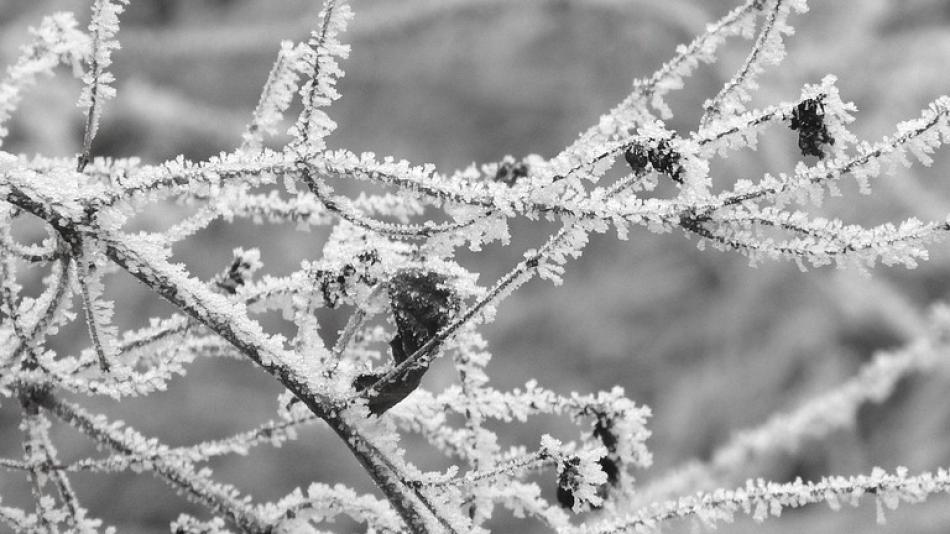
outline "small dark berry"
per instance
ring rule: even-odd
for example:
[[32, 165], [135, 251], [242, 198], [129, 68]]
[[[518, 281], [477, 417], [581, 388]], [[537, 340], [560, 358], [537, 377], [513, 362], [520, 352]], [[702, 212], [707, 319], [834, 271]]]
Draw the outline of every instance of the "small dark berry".
[[358, 261], [363, 264], [376, 265], [381, 261], [379, 255], [378, 251], [375, 249], [362, 252], [357, 256]]

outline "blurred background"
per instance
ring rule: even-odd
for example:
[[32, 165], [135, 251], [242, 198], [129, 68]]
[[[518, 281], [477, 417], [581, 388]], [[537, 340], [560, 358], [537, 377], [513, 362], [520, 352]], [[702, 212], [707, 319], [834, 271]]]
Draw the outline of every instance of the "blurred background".
[[[752, 269], [740, 255], [699, 250], [680, 233], [657, 236], [638, 229], [623, 243], [610, 234], [595, 237], [581, 259], [570, 264], [562, 288], [534, 280], [500, 307], [496, 322], [483, 328], [494, 356], [490, 369], [496, 388], [511, 388], [533, 378], [555, 391], [588, 393], [621, 384], [633, 400], [651, 406], [655, 467], [638, 474], [644, 482], [691, 458], [705, 458], [731, 435], [846, 380], [878, 350], [899, 347], [919, 332], [926, 307], [950, 291], [950, 248], [935, 244], [930, 261], [913, 270], [877, 268], [871, 277], [831, 268], [802, 273], [792, 264], [767, 263]], [[357, 16], [343, 40], [353, 46], [331, 115], [340, 125], [328, 145], [434, 163], [444, 170], [536, 152], [550, 158], [626, 94], [634, 77], [647, 76], [702, 29], [739, 3], [731, 0], [624, 0], [520, 2], [476, 2], [459, 10], [422, 0], [352, 0]], [[179, 155], [198, 160], [236, 147], [282, 39], [303, 40], [315, 23], [320, 4], [312, 0], [134, 0], [123, 18], [122, 49], [115, 54], [117, 99], [108, 103], [94, 153], [156, 162]], [[862, 138], [876, 141], [950, 88], [950, 5], [944, 0], [813, 0], [811, 14], [790, 19], [799, 31], [787, 41], [789, 58], [763, 78], [756, 106], [795, 99], [803, 83], [816, 83], [827, 73], [837, 74], [843, 99], [855, 101], [860, 111], [853, 129]], [[929, 469], [950, 464], [950, 380], [939, 374], [906, 378], [888, 402], [862, 408], [855, 424], [792, 454], [765, 457], [738, 475], [784, 480], [869, 472], [873, 466]], [[143, 399], [83, 401], [88, 406], [177, 446], [228, 435], [270, 419], [278, 389], [271, 379], [241, 361], [215, 360], [195, 362], [188, 376], [173, 381], [168, 392]], [[247, 457], [226, 457], [212, 464], [217, 476], [265, 502], [316, 480], [372, 491], [372, 483], [338, 440], [318, 427], [279, 449], [258, 448]], [[931, 168], [916, 167], [877, 181], [873, 197], [860, 196], [849, 183], [820, 212], [870, 225], [909, 216], [942, 220], [950, 211], [950, 151], [944, 150]], [[320, 253], [326, 233], [299, 233], [292, 227], [221, 223], [176, 247], [176, 257], [204, 279], [226, 267], [235, 246], [261, 247], [266, 273], [286, 274]], [[151, 476], [81, 474], [73, 482], [92, 513], [124, 532], [164, 532], [180, 512], [202, 513]], [[26, 98], [11, 125], [6, 151], [70, 156], [78, 151], [83, 119], [74, 104], [80, 88], [64, 71], [54, 81], [46, 79]], [[833, 514], [822, 505], [792, 512], [760, 526], [744, 518], [720, 532], [872, 532], [933, 533], [950, 531], [950, 499], [941, 497], [891, 513], [888, 526], [875, 527], [873, 503]], [[755, 151], [736, 152], [712, 165], [717, 187], [791, 168], [799, 158], [794, 133], [773, 126]], [[700, 68], [685, 89], [668, 98], [677, 116], [667, 125], [685, 134], [696, 127], [703, 101], [716, 93], [748, 53], [749, 41], [733, 40], [723, 49], [718, 63]], [[88, 2], [81, 0], [0, 0], [0, 65], [10, 65], [42, 15], [58, 10], [74, 10], [83, 25], [88, 21]], [[512, 246], [459, 255], [487, 286], [542, 240], [550, 226], [517, 223]], [[173, 310], [124, 274], [106, 279], [120, 328], [134, 328]], [[577, 436], [565, 422], [546, 418], [500, 429], [503, 443], [535, 444], [542, 433]], [[0, 457], [21, 455], [17, 408], [0, 406]], [[28, 486], [20, 473], [0, 472], [0, 495], [6, 504], [29, 507]], [[61, 425], [54, 434], [64, 460], [94, 453], [88, 440]], [[182, 207], [157, 205], [135, 221], [143, 229], [163, 229], [187, 213]], [[75, 353], [88, 343], [80, 320], [53, 340], [64, 353]], [[410, 435], [405, 443], [421, 466], [443, 469], [446, 465]], [[424, 384], [437, 390], [454, 380], [448, 361], [435, 365]], [[332, 341], [347, 315], [326, 312], [320, 328]], [[511, 532], [515, 519], [497, 508], [494, 531]], [[24, 273], [27, 290], [38, 291], [39, 273]], [[277, 332], [288, 326], [268, 316], [266, 326]], [[543, 532], [541, 525], [529, 522], [519, 532]]]

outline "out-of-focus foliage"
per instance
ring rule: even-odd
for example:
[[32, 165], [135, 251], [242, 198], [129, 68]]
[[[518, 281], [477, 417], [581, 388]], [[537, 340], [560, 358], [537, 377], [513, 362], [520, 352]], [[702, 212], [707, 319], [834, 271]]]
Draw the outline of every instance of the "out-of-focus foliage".
[[[792, 264], [765, 261], [753, 270], [739, 254], [696, 250], [695, 239], [633, 231], [629, 242], [594, 234], [584, 256], [569, 266], [559, 289], [535, 280], [508, 299], [484, 331], [494, 357], [488, 368], [494, 386], [504, 391], [534, 378], [552, 390], [590, 392], [622, 385], [628, 398], [651, 407], [653, 468], [637, 471], [638, 484], [694, 458], [705, 460], [740, 429], [756, 426], [850, 379], [878, 350], [899, 348], [926, 334], [925, 307], [948, 296], [950, 257], [945, 243], [931, 247], [931, 259], [914, 270], [875, 268], [871, 277], [827, 267], [802, 273]], [[353, 1], [357, 15], [344, 39], [353, 46], [331, 115], [339, 125], [328, 145], [434, 163], [444, 170], [533, 152], [550, 158], [629, 92], [630, 78], [650, 75], [675, 49], [736, 5], [727, 0], [483, 2], [456, 10], [417, 0]], [[282, 39], [305, 40], [318, 11], [312, 2], [237, 0], [132, 2], [123, 18], [121, 49], [113, 52], [116, 98], [108, 103], [94, 147], [96, 155], [138, 156], [153, 164], [181, 154], [196, 161], [237, 146]], [[950, 85], [950, 11], [943, 1], [812, 0], [810, 14], [793, 20], [797, 33], [785, 39], [789, 57], [763, 75], [751, 108], [799, 99], [799, 88], [834, 72], [842, 98], [858, 105], [851, 129], [865, 140], [893, 134], [893, 124], [914, 116]], [[903, 377], [887, 400], [859, 407], [855, 424], [790, 451], [759, 456], [722, 482], [730, 488], [751, 475], [784, 482], [907, 465], [914, 472], [950, 464], [950, 409], [945, 401], [950, 380], [939, 372]], [[229, 435], [270, 418], [277, 386], [240, 361], [198, 361], [163, 394], [115, 403], [97, 399], [85, 405], [177, 446]], [[339, 481], [367, 493], [374, 487], [342, 444], [328, 431], [308, 427], [297, 441], [211, 462], [217, 476], [270, 502], [314, 480]], [[323, 227], [301, 233], [289, 226], [218, 223], [174, 247], [175, 259], [206, 280], [231, 262], [233, 247], [259, 247], [269, 274], [284, 275], [319, 253], [328, 236]], [[916, 166], [875, 182], [875, 195], [859, 196], [855, 185], [843, 184], [845, 196], [827, 199], [819, 212], [867, 226], [910, 217], [940, 221], [950, 212], [949, 157], [943, 150], [930, 168]], [[63, 75], [30, 91], [11, 123], [4, 151], [71, 157], [80, 150], [85, 117], [74, 106], [82, 84]], [[77, 475], [73, 483], [92, 513], [122, 530], [165, 532], [180, 511], [198, 512], [150, 477]], [[874, 526], [874, 509], [833, 513], [821, 507], [804, 508], [760, 525], [743, 519], [720, 532], [944, 532], [950, 520], [945, 497], [892, 512], [887, 526]], [[726, 83], [748, 54], [748, 40], [726, 44], [717, 63], [701, 67], [686, 89], [667, 98], [677, 113], [666, 128], [684, 133], [696, 128], [704, 103]], [[712, 164], [717, 179], [750, 178], [792, 169], [801, 158], [796, 133], [778, 128], [763, 135], [756, 151], [737, 152]], [[41, 16], [62, 8], [85, 14], [87, 1], [0, 1], [0, 63], [10, 66]], [[483, 253], [460, 253], [460, 260], [489, 285], [553, 228], [515, 222], [511, 247], [489, 245]], [[169, 314], [170, 307], [126, 275], [111, 276], [105, 296], [115, 302], [119, 330], [144, 326], [148, 317]], [[505, 444], [535, 445], [544, 432], [569, 440], [568, 426], [552, 417], [505, 429]], [[187, 209], [169, 202], [137, 215], [129, 229], [163, 230], [188, 213]], [[5, 404], [0, 410], [0, 457], [20, 456], [19, 409]], [[2, 472], [0, 486], [4, 504], [28, 507], [30, 487], [15, 474]], [[63, 329], [50, 344], [72, 354], [88, 344], [82, 322]], [[68, 429], [52, 430], [62, 458], [82, 457], [92, 450]], [[437, 391], [457, 379], [449, 361], [436, 361], [422, 385]], [[331, 345], [347, 316], [320, 309], [321, 332]], [[407, 457], [427, 469], [448, 467], [429, 455], [409, 437]], [[531, 528], [500, 511], [488, 525], [498, 532]], [[293, 328], [274, 313], [262, 321], [268, 330], [293, 335]], [[27, 294], [39, 294], [41, 280], [21, 280]], [[43, 237], [34, 227], [15, 228], [26, 240]], [[404, 16], [409, 10], [425, 8], [427, 16]], [[291, 138], [278, 136], [268, 142], [280, 147]]]

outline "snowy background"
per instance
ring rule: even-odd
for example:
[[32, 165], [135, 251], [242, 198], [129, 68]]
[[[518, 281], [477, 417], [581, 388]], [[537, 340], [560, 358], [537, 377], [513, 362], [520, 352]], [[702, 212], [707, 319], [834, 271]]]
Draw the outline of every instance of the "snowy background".
[[[935, 245], [932, 260], [914, 271], [878, 269], [871, 278], [831, 269], [802, 273], [793, 265], [767, 263], [753, 270], [739, 255], [700, 250], [680, 233], [659, 236], [640, 232], [620, 243], [612, 235], [596, 236], [582, 259], [570, 264], [562, 288], [535, 281], [501, 306], [497, 321], [484, 329], [495, 357], [489, 369], [498, 388], [515, 387], [534, 377], [553, 390], [590, 392], [622, 384], [631, 399], [651, 406], [655, 467], [639, 475], [644, 481], [689, 458], [704, 458], [736, 430], [752, 426], [850, 377], [875, 351], [901, 345], [917, 333], [927, 306], [950, 293], [950, 243]], [[328, 145], [434, 163], [444, 170], [531, 153], [552, 156], [628, 92], [631, 78], [651, 74], [674, 50], [736, 4], [725, 0], [613, 0], [522, 2], [471, 2], [475, 7], [442, 9], [453, 1], [353, 0], [357, 16], [344, 40], [354, 46], [339, 87], [344, 97], [328, 111], [340, 125]], [[115, 56], [118, 98], [108, 104], [94, 150], [99, 155], [133, 156], [153, 163], [180, 154], [196, 160], [236, 146], [282, 39], [303, 39], [316, 21], [318, 2], [297, 0], [135, 0], [123, 18], [122, 49]], [[789, 59], [764, 77], [757, 106], [796, 98], [802, 85], [837, 73], [843, 100], [854, 100], [861, 112], [852, 130], [871, 141], [892, 133], [895, 122], [915, 117], [930, 100], [950, 90], [950, 4], [944, 0], [814, 0], [810, 14], [790, 20], [799, 32], [788, 41]], [[937, 374], [907, 378], [887, 403], [862, 408], [855, 425], [790, 455], [778, 453], [752, 465], [743, 475], [784, 480], [866, 472], [874, 466], [929, 469], [950, 464], [950, 378]], [[173, 445], [224, 436], [269, 419], [278, 385], [246, 363], [216, 360], [197, 363], [164, 394], [114, 404], [97, 398], [85, 406], [126, 420]], [[335, 436], [313, 427], [282, 449], [260, 448], [247, 457], [229, 457], [212, 464], [219, 477], [266, 501], [312, 481], [341, 482], [369, 491], [372, 483]], [[234, 246], [260, 247], [269, 273], [283, 274], [320, 252], [325, 234], [297, 232], [291, 227], [219, 223], [174, 251], [193, 273], [206, 278], [228, 264]], [[945, 149], [931, 169], [918, 167], [879, 181], [871, 198], [848, 193], [822, 209], [849, 222], [877, 223], [913, 215], [938, 220], [950, 213], [950, 156]], [[163, 532], [182, 510], [201, 514], [153, 477], [78, 475], [73, 481], [91, 512], [126, 532]], [[80, 87], [64, 75], [32, 92], [15, 118], [6, 151], [58, 155], [77, 153], [83, 119], [74, 104]], [[947, 532], [950, 521], [950, 500], [939, 496], [926, 505], [902, 507], [885, 527], [875, 527], [873, 504], [834, 514], [819, 505], [758, 527], [746, 518], [720, 532]], [[726, 47], [718, 64], [701, 68], [687, 89], [669, 98], [677, 115], [668, 125], [685, 133], [696, 127], [703, 100], [713, 95], [744, 57], [750, 43], [738, 40]], [[793, 167], [797, 157], [794, 133], [772, 129], [755, 152], [740, 152], [712, 168], [719, 185]], [[84, 1], [0, 0], [0, 65], [13, 61], [30, 25], [57, 8], [88, 14]], [[123, 274], [107, 281], [120, 329], [144, 325], [148, 316], [167, 315], [171, 308]], [[520, 223], [511, 248], [493, 247], [463, 259], [487, 281], [495, 279], [545, 235], [546, 225]], [[536, 443], [539, 434], [563, 432], [554, 420], [539, 419], [502, 433], [507, 443]], [[16, 412], [0, 407], [0, 457], [21, 454]], [[29, 506], [25, 476], [0, 472], [0, 492], [11, 505]], [[140, 229], [164, 229], [187, 212], [169, 205], [139, 217]], [[89, 443], [68, 428], [57, 428], [62, 457], [88, 453]], [[56, 341], [73, 353], [87, 343], [81, 321]], [[425, 386], [438, 389], [454, 378], [447, 362], [440, 362], [426, 377]], [[408, 444], [411, 458], [426, 467], [443, 467], [425, 447]], [[346, 315], [323, 311], [322, 332], [337, 332]], [[276, 315], [264, 323], [272, 331], [290, 331]], [[511, 518], [499, 511], [494, 530], [505, 533]]]

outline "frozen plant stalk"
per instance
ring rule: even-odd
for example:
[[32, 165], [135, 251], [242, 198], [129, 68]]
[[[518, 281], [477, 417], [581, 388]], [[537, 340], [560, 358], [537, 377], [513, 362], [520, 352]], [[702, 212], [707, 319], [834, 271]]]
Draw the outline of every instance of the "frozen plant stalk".
[[[326, 147], [336, 125], [325, 110], [340, 96], [336, 85], [350, 48], [340, 41], [353, 14], [346, 0], [326, 0], [310, 38], [304, 43], [283, 42], [239, 148], [202, 162], [175, 158], [160, 164], [96, 157], [91, 148], [107, 101], [115, 95], [111, 66], [124, 1], [94, 0], [87, 33], [67, 13], [45, 17], [0, 84], [0, 142], [25, 90], [59, 64], [69, 65], [84, 84], [78, 101], [86, 120], [78, 159], [0, 153], [0, 400], [18, 402], [23, 436], [23, 458], [0, 458], [0, 468], [21, 474], [30, 485], [35, 505], [24, 509], [0, 501], [0, 521], [18, 532], [94, 532], [107, 528], [85, 508], [69, 477], [75, 472], [147, 472], [207, 511], [206, 519], [183, 515], [171, 524], [175, 532], [323, 532], [345, 515], [372, 532], [482, 533], [497, 507], [539, 521], [554, 532], [654, 532], [670, 521], [691, 517], [710, 527], [743, 512], [765, 521], [791, 506], [876, 500], [881, 511], [903, 502], [918, 502], [950, 488], [946, 469], [911, 475], [906, 470], [783, 484], [754, 480], [734, 489], [716, 484], [747, 459], [848, 424], [860, 404], [885, 398], [902, 375], [935, 365], [946, 348], [947, 313], [937, 310], [927, 337], [877, 361], [839, 388], [734, 439], [705, 463], [695, 463], [653, 484], [637, 501], [635, 471], [650, 467], [648, 409], [629, 399], [621, 388], [589, 394], [555, 392], [526, 377], [525, 387], [499, 391], [487, 376], [490, 354], [479, 330], [513, 292], [535, 277], [560, 284], [569, 259], [583, 253], [592, 232], [677, 231], [705, 245], [747, 256], [750, 262], [793, 261], [804, 269], [832, 264], [867, 270], [879, 262], [914, 267], [949, 229], [950, 222], [911, 219], [866, 227], [818, 217], [808, 210], [850, 176], [869, 194], [872, 179], [896, 166], [930, 162], [930, 154], [950, 140], [950, 98], [942, 96], [879, 142], [859, 141], [848, 129], [856, 108], [841, 98], [833, 75], [803, 87], [797, 99], [754, 110], [749, 105], [760, 75], [783, 61], [792, 16], [808, 11], [804, 0], [747, 0], [685, 46], [567, 147], [550, 159], [532, 155], [450, 172], [393, 158]], [[197, 359], [219, 354], [246, 359], [283, 386], [273, 420], [225, 438], [177, 447], [84, 408], [76, 398], [154, 396]], [[212, 459], [294, 439], [300, 426], [323, 423], [337, 434], [378, 486], [380, 495], [362, 495], [342, 485], [316, 481], [269, 503], [215, 479], [207, 465]], [[266, 261], [256, 249], [235, 249], [233, 262], [205, 281], [171, 260], [171, 249], [215, 221], [237, 220], [330, 227], [322, 252], [286, 276], [258, 276]], [[679, 133], [666, 125], [673, 112], [664, 99], [733, 35], [753, 39], [751, 51], [733, 77], [706, 102], [697, 131]], [[709, 162], [755, 146], [760, 132], [773, 127], [796, 131], [802, 158], [791, 172], [717, 185]], [[519, 219], [555, 221], [560, 227], [486, 287], [455, 258], [462, 246], [478, 252], [487, 243], [509, 244], [509, 223]], [[124, 270], [177, 309], [143, 328], [120, 332], [112, 324], [113, 304], [103, 298], [110, 271]], [[573, 441], [538, 435], [532, 447], [502, 445], [496, 425], [542, 415], [564, 416], [578, 426]], [[164, 232], [132, 233], [125, 224], [153, 202], [170, 199], [199, 209]], [[426, 472], [411, 463], [398, 443], [407, 432], [419, 434], [454, 463], [446, 472]], [[60, 424], [73, 427], [109, 455], [60, 460], [49, 429]], [[52, 349], [47, 338], [75, 320], [85, 320], [91, 347], [69, 355]], [[316, 309], [353, 309], [334, 346], [324, 345]], [[459, 380], [439, 392], [421, 385], [431, 363], [450, 359]], [[39, 244], [20, 243], [9, 227], [27, 214], [42, 222], [49, 236]], [[275, 309], [298, 327], [292, 340], [266, 333], [256, 317]], [[268, 149], [295, 97], [302, 104], [285, 147]], [[40, 296], [26, 297], [19, 282], [26, 271], [49, 267]], [[350, 198], [333, 191], [336, 181], [367, 183], [387, 191]], [[650, 194], [660, 181], [671, 181], [672, 195]], [[610, 169], [622, 169], [620, 178], [605, 184]], [[287, 192], [259, 192], [279, 182]], [[452, 10], [475, 1], [452, 2]], [[710, 491], [682, 497], [703, 486]]]

